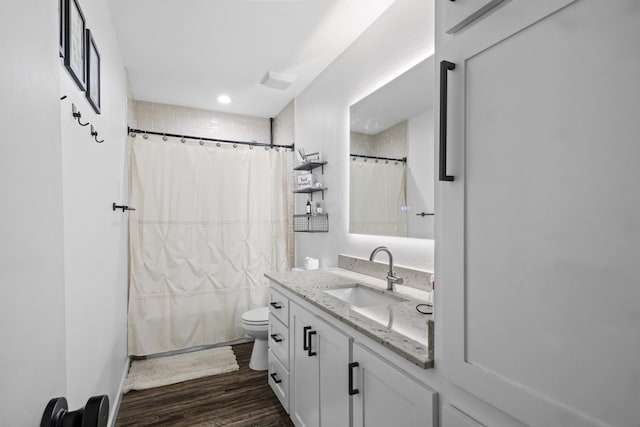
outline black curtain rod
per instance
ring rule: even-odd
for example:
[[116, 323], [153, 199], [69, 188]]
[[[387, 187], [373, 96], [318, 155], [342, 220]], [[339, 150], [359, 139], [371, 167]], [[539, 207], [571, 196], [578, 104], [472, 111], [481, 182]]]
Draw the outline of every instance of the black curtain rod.
[[399, 161], [405, 163], [406, 163], [407, 159], [407, 157], [399, 158], [393, 158], [381, 157], [364, 155], [356, 154], [350, 154], [350, 156], [363, 158], [380, 160]]
[[150, 131], [146, 130], [135, 129], [128, 127], [128, 134], [145, 134], [154, 135], [187, 139], [199, 141], [217, 142], [222, 143], [245, 145], [260, 147], [270, 147], [274, 148], [276, 147], [294, 150], [294, 144], [290, 145], [280, 145], [261, 143], [256, 142], [238, 141], [221, 139], [205, 137], [201, 137], [186, 135], [163, 132]]

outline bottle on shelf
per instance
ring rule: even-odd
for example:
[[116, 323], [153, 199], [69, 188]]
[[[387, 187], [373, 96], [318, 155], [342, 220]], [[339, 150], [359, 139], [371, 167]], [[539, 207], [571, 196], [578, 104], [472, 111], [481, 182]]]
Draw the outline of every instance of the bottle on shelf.
[[306, 214], [309, 215], [311, 214], [311, 204], [309, 200], [307, 200], [306, 209]]

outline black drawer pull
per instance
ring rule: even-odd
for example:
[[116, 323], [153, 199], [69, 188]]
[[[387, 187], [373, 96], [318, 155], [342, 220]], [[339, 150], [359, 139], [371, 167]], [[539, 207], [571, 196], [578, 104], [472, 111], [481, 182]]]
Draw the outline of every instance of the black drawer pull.
[[354, 388], [353, 385], [353, 368], [358, 367], [360, 363], [356, 362], [352, 362], [354, 363], [349, 363], [348, 368], [348, 394], [351, 396], [359, 393], [359, 389]]
[[309, 349], [309, 345], [307, 341], [307, 333], [311, 328], [311, 326], [307, 326], [303, 327], [303, 350], [307, 351]]
[[308, 356], [313, 356], [317, 355], [317, 353], [312, 351], [312, 335], [316, 335], [318, 333], [315, 331], [310, 331], [308, 334]]
[[271, 377], [276, 384], [278, 384], [282, 382], [282, 380], [277, 378], [277, 373], [273, 373], [269, 375], [271, 376]]
[[271, 334], [270, 337], [276, 342], [282, 342], [283, 340], [283, 339], [278, 337], [278, 334]]
[[270, 305], [274, 308], [280, 310], [278, 309], [282, 309], [282, 305], [280, 303], [276, 302], [271, 302]]
[[447, 75], [448, 71], [456, 69], [456, 66], [454, 63], [442, 60], [440, 63], [440, 98], [439, 145], [439, 181], [453, 181], [455, 176], [448, 175], [446, 170], [447, 156], [447, 107], [448, 103], [447, 94], [448, 90]]

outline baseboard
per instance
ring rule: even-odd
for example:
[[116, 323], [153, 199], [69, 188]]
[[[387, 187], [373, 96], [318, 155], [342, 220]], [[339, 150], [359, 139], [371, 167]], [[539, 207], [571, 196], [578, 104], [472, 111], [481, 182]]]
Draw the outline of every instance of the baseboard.
[[124, 385], [129, 369], [131, 361], [131, 357], [128, 357], [125, 364], [121, 380], [118, 388], [116, 394], [112, 407], [110, 409], [108, 424], [109, 427], [115, 427], [115, 424], [119, 410], [120, 404], [122, 397], [122, 393]]

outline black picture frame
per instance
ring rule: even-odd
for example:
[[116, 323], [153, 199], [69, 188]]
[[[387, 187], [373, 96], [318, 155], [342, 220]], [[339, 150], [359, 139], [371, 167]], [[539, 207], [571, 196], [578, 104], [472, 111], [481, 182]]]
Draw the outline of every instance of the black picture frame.
[[60, 58], [64, 58], [65, 54], [65, 31], [66, 27], [65, 26], [65, 0], [58, 0], [59, 24], [59, 54]]
[[86, 29], [86, 62], [87, 66], [86, 75], [86, 96], [90, 104], [96, 113], [100, 115], [101, 103], [101, 89], [100, 91], [101, 70], [100, 55], [90, 29]]
[[65, 29], [64, 36], [64, 64], [72, 77], [78, 86], [82, 91], [86, 91], [86, 38], [85, 34], [86, 28], [86, 20], [77, 0], [64, 0]]

